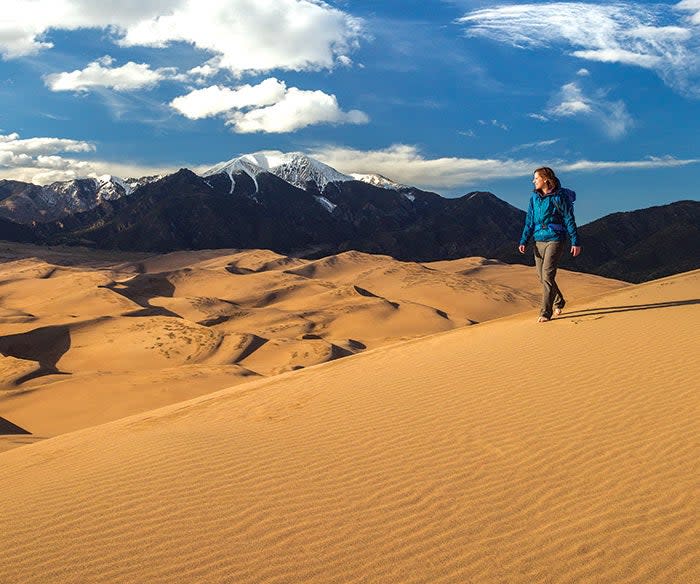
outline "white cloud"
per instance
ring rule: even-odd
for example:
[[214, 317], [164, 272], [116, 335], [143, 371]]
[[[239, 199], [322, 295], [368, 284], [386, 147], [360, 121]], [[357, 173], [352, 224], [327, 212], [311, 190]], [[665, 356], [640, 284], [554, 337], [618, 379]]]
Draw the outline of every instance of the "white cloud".
[[[385, 149], [366, 151], [336, 146], [320, 147], [309, 152], [310, 155], [346, 174], [357, 174], [379, 173], [398, 182], [434, 191], [471, 187], [483, 187], [485, 181], [492, 179], [504, 179], [531, 176], [533, 170], [542, 164], [540, 160], [517, 159], [485, 159], [452, 157], [426, 158], [416, 146], [397, 144]], [[634, 161], [593, 161], [585, 160], [570, 162], [559, 160], [551, 161], [551, 165], [564, 171], [592, 172], [597, 170], [622, 171], [626, 170], [674, 167], [699, 163], [700, 159], [678, 159], [668, 156]]]
[[90, 152], [95, 150], [95, 146], [91, 143], [69, 139], [41, 137], [25, 139], [21, 139], [18, 133], [11, 133], [13, 134], [0, 135], [0, 153], [10, 153], [14, 155], [26, 155], [30, 156], [51, 155], [61, 152]]
[[590, 72], [589, 70], [585, 68], [582, 68], [577, 71], [577, 75], [583, 77], [585, 77], [590, 76]]
[[151, 175], [163, 172], [162, 168], [94, 160], [89, 161], [63, 156], [62, 153], [90, 153], [95, 151], [95, 146], [88, 142], [60, 138], [42, 137], [23, 139], [16, 133], [0, 135], [0, 178], [4, 178], [42, 184], [63, 180], [69, 180], [81, 177], [96, 177], [106, 174], [114, 174], [125, 178]]
[[558, 137], [557, 139], [543, 140], [519, 145], [512, 148], [511, 151], [512, 152], [535, 149], [543, 149], [555, 144], [559, 141]]
[[261, 132], [276, 133], [291, 132], [312, 125], [321, 123], [344, 124], [363, 124], [369, 121], [368, 115], [358, 110], [353, 110], [346, 112], [341, 110], [334, 95], [330, 95], [320, 91], [305, 91], [295, 88], [289, 88], [282, 100], [268, 107], [233, 113], [228, 122], [238, 133], [250, 133]]
[[361, 21], [323, 2], [309, 0], [208, 0], [205, 11], [197, 0], [187, 0], [169, 14], [147, 19], [128, 29], [121, 41], [123, 45], [164, 46], [175, 41], [182, 41], [221, 56], [219, 65], [236, 73], [277, 69], [300, 70], [332, 68], [336, 58], [355, 47], [361, 34]]
[[[551, 2], [540, 4], [519, 4], [476, 10], [465, 15], [458, 21], [467, 26], [467, 35], [488, 37], [518, 47], [531, 49], [561, 45], [568, 48], [573, 56], [588, 60], [637, 66], [653, 70], [671, 87], [685, 95], [700, 97], [700, 30], [679, 16], [678, 10], [662, 4], [641, 5], [637, 3], [617, 2], [602, 4], [579, 2]], [[697, 0], [687, 0], [677, 5], [676, 9], [695, 11], [694, 20], [700, 13]]]
[[119, 43], [125, 46], [165, 47], [174, 42], [184, 42], [218, 57], [217, 65], [238, 74], [250, 71], [262, 72], [277, 69], [301, 71], [335, 67], [338, 57], [341, 64], [348, 65], [344, 57], [356, 47], [363, 34], [361, 20], [318, 0], [209, 0], [205, 3], [194, 0], [123, 0], [107, 3], [88, 0], [3, 0], [3, 20], [0, 24], [0, 52], [6, 59], [34, 54], [53, 46], [42, 37], [50, 29], [74, 30], [80, 28], [108, 28]]
[[117, 31], [123, 31], [144, 19], [156, 17], [181, 2], [170, 0], [120, 0], [120, 2], [96, 2], [92, 0], [3, 0], [2, 6], [3, 14], [0, 23], [0, 54], [5, 58], [14, 58], [36, 54], [53, 46], [42, 37], [50, 29], [75, 30], [81, 28], [105, 28], [112, 27]]
[[269, 78], [254, 86], [243, 85], [233, 89], [220, 86], [214, 86], [192, 91], [188, 94], [176, 98], [171, 102], [171, 106], [185, 116], [191, 119], [198, 119], [215, 116], [234, 109], [240, 109], [252, 106], [260, 107], [275, 104], [283, 99], [287, 90], [286, 85], [275, 78]]
[[582, 116], [597, 123], [608, 136], [614, 139], [621, 138], [635, 124], [623, 101], [607, 101], [603, 92], [599, 91], [595, 96], [586, 96], [576, 81], [563, 86], [553, 105], [549, 108], [547, 113], [554, 117], [573, 117]]
[[60, 180], [54, 177], [65, 177], [74, 178], [88, 171], [89, 163], [59, 156], [59, 153], [69, 152], [74, 153], [95, 151], [94, 145], [87, 142], [68, 139], [44, 137], [21, 139], [18, 133], [0, 135], [0, 176], [17, 180], [22, 180], [44, 184], [53, 180]]
[[539, 121], [545, 122], [549, 121], [549, 118], [541, 114], [535, 113], [528, 113], [527, 116], [533, 119], [535, 119]]
[[214, 58], [201, 65], [193, 68], [188, 71], [189, 75], [194, 78], [197, 83], [205, 83], [206, 80], [216, 75], [220, 69], [218, 58]]
[[177, 168], [168, 166], [156, 167], [137, 164], [126, 164], [100, 160], [84, 161], [71, 158], [59, 157], [42, 158], [31, 163], [6, 166], [2, 164], [2, 157], [0, 153], [0, 178], [29, 182], [40, 185], [44, 185], [54, 182], [72, 180], [78, 178], [97, 178], [106, 174], [110, 174], [124, 178], [135, 178], [175, 172]]
[[561, 169], [565, 171], [587, 171], [610, 170], [628, 170], [641, 169], [670, 168], [700, 163], [700, 159], [678, 159], [668, 156], [662, 157], [650, 157], [644, 160], [632, 161], [593, 161], [583, 160], [560, 165]]
[[576, 83], [570, 83], [563, 86], [559, 98], [559, 103], [550, 108], [549, 113], [554, 116], [561, 117], [575, 116], [582, 113], [587, 114], [591, 113], [593, 109], [588, 98], [584, 97], [580, 88]]
[[636, 65], [645, 68], [652, 69], [660, 67], [663, 64], [661, 58], [655, 55], [642, 54], [619, 48], [605, 48], [607, 49], [583, 50], [572, 51], [572, 55], [583, 59], [607, 63], [619, 63], [631, 65]]
[[482, 119], [478, 120], [478, 122], [481, 126], [487, 125], [491, 125], [498, 128], [507, 131], [509, 127], [505, 124], [496, 119], [488, 120], [483, 120]]
[[173, 69], [152, 70], [148, 64], [129, 62], [120, 67], [111, 67], [114, 61], [111, 57], [107, 56], [90, 63], [85, 69], [46, 75], [44, 79], [46, 85], [53, 91], [71, 91], [86, 92], [92, 89], [102, 87], [110, 88], [119, 91], [130, 91], [154, 86], [163, 79], [173, 75]]
[[[308, 154], [345, 173], [379, 173], [399, 182], [431, 190], [451, 189], [470, 186], [479, 186], [489, 179], [500, 179], [530, 176], [534, 168], [540, 166], [542, 162], [525, 159], [485, 159], [452, 157], [426, 158], [416, 146], [397, 144], [385, 149], [366, 151], [336, 146], [318, 147]], [[0, 177], [43, 184], [82, 177], [95, 177], [110, 174], [126, 178], [172, 173], [181, 165], [148, 166], [129, 163], [118, 163], [102, 160], [84, 160], [60, 155], [65, 152], [92, 153], [96, 147], [87, 142], [58, 138], [42, 137], [23, 139], [16, 133], [0, 135]], [[590, 172], [600, 170], [627, 170], [675, 167], [700, 163], [700, 159], [678, 159], [668, 156], [632, 161], [596, 161], [584, 160], [569, 162], [555, 159], [549, 164], [564, 171]], [[523, 146], [539, 147], [554, 144], [555, 139]]]
[[429, 159], [424, 157], [416, 146], [398, 144], [382, 150], [363, 151], [344, 147], [327, 147], [317, 149], [311, 152], [312, 156], [346, 174], [355, 173], [363, 174], [378, 173], [398, 182], [432, 190], [449, 189], [467, 185], [483, 184], [484, 179], [524, 176], [531, 173], [536, 166], [533, 162], [520, 160], [484, 159], [448, 157]]
[[700, 0], [683, 0], [675, 6], [677, 10], [682, 11], [687, 11], [693, 13], [689, 18], [692, 23], [696, 24], [700, 24]]
[[254, 86], [245, 85], [234, 88], [215, 86], [194, 90], [188, 94], [174, 99], [171, 103], [172, 107], [190, 119], [197, 119], [222, 115], [237, 133], [251, 133], [260, 132], [275, 133], [292, 132], [310, 125], [323, 123], [344, 124], [358, 124], [367, 123], [368, 119], [366, 114], [358, 110], [344, 111], [339, 107], [336, 96], [319, 91], [306, 91], [294, 87], [288, 88], [285, 83], [273, 78], [269, 78]]

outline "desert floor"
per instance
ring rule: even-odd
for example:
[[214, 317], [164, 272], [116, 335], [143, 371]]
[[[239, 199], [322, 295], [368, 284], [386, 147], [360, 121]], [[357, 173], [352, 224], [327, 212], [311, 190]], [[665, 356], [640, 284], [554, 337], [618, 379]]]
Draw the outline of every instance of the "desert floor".
[[[583, 582], [700, 582], [700, 542], [697, 517], [700, 361], [696, 358], [700, 313], [700, 270], [634, 286], [562, 273], [560, 283], [570, 299], [564, 315], [546, 324], [535, 324], [536, 284], [515, 288], [532, 270], [474, 259], [420, 266], [351, 253], [311, 263], [257, 252], [140, 258], [120, 265], [56, 266], [56, 258], [7, 261], [2, 285], [3, 347], [17, 346], [6, 340], [14, 334], [48, 335], [42, 361], [27, 354], [5, 355], [7, 391], [21, 393], [3, 401], [2, 417], [21, 426], [19, 414], [32, 406], [9, 413], [6, 405], [62, 391], [60, 375], [86, 378], [84, 390], [67, 390], [64, 399], [84, 399], [92, 386], [95, 401], [121, 400], [119, 385], [100, 381], [120, 377], [115, 365], [100, 377], [94, 359], [123, 363], [124, 380], [131, 360], [145, 371], [151, 354], [150, 383], [168, 387], [164, 363], [183, 375], [182, 396], [187, 395], [187, 367], [236, 367], [253, 373], [220, 391], [66, 433], [57, 424], [54, 437], [0, 452], [0, 530], [0, 581], [29, 583], [128, 582]], [[206, 360], [239, 355], [228, 337], [246, 334], [281, 342], [320, 341], [356, 354], [344, 358], [301, 361], [251, 352], [234, 364]], [[147, 329], [159, 317], [161, 327], [180, 325], [170, 346], [167, 334]], [[248, 318], [264, 327], [251, 334], [232, 327], [234, 322]], [[31, 304], [21, 309], [18, 289], [37, 285]], [[159, 334], [171, 356], [153, 356], [153, 334]], [[224, 337], [218, 348], [202, 349], [214, 332]], [[313, 328], [305, 329], [299, 320], [317, 311]], [[269, 333], [281, 323], [289, 326], [286, 338]], [[243, 278], [232, 293], [226, 286], [230, 275]], [[255, 316], [256, 305], [276, 313], [276, 317]], [[195, 298], [219, 299], [215, 310]], [[55, 330], [68, 328], [69, 348]], [[449, 282], [454, 293], [438, 291], [440, 281]], [[38, 367], [46, 374], [23, 380]], [[143, 323], [145, 329], [131, 330], [129, 322]], [[253, 315], [231, 317], [233, 309]]]

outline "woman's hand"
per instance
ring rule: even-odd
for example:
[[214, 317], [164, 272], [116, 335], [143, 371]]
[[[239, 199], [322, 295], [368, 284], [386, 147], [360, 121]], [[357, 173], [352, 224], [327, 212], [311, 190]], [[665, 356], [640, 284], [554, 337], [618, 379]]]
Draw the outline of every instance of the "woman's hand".
[[571, 246], [571, 255], [574, 257], [579, 256], [582, 250], [581, 246]]
[[526, 246], [521, 244], [521, 245], [518, 246], [518, 251], [522, 254], [524, 254], [526, 250]]

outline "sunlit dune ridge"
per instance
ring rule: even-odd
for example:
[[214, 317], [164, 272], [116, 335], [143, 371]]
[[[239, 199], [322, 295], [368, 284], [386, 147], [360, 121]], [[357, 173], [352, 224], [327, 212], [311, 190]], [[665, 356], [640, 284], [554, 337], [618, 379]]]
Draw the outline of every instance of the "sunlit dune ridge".
[[[539, 288], [533, 269], [474, 258], [429, 264], [396, 261], [388, 257], [348, 252], [313, 261], [288, 257], [265, 250], [216, 250], [150, 255], [4, 244], [0, 254], [0, 415], [41, 437], [98, 424], [204, 394], [255, 378], [307, 367], [382, 346], [531, 309], [538, 304]], [[625, 284], [585, 274], [562, 273], [561, 280], [570, 296], [579, 298], [615, 289]]]

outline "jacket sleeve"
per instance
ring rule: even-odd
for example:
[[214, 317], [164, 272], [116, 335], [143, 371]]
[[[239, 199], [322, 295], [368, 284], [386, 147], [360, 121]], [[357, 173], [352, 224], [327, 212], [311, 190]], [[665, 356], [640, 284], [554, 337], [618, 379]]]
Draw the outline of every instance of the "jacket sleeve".
[[580, 245], [578, 237], [577, 228], [573, 211], [573, 206], [568, 196], [559, 196], [561, 208], [561, 212], [565, 228], [569, 236], [572, 246], [578, 246]]
[[533, 199], [534, 198], [530, 197], [528, 209], [524, 227], [522, 233], [520, 240], [520, 245], [527, 245], [534, 232], [534, 212]]

